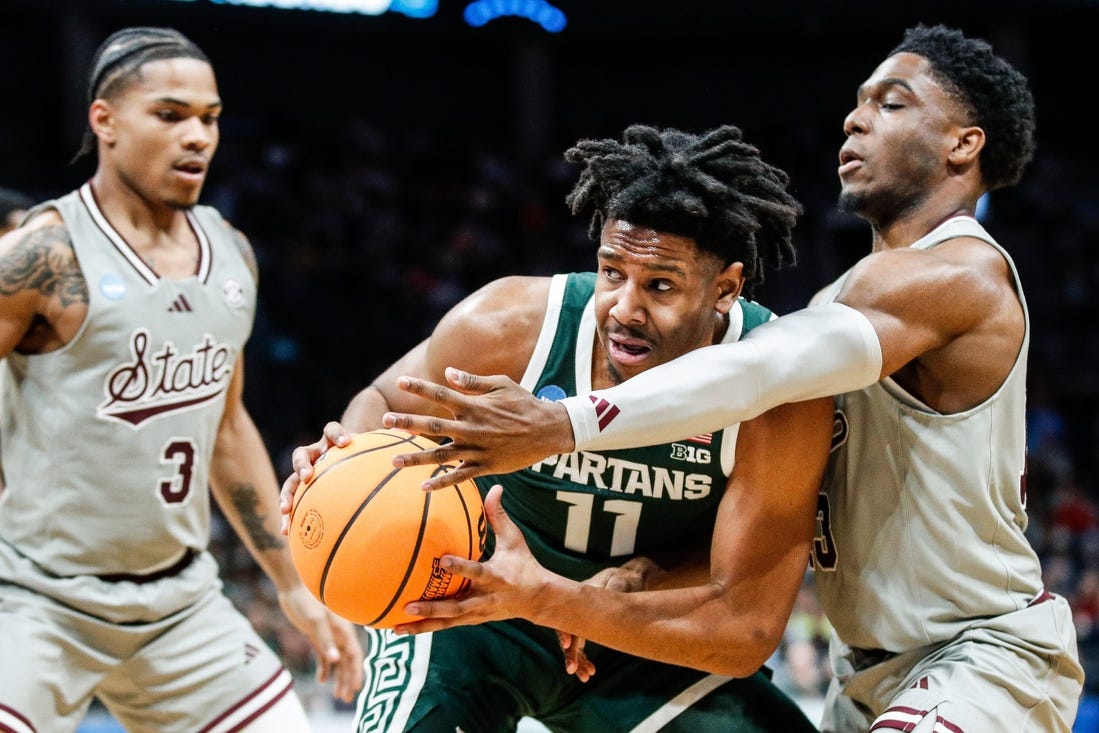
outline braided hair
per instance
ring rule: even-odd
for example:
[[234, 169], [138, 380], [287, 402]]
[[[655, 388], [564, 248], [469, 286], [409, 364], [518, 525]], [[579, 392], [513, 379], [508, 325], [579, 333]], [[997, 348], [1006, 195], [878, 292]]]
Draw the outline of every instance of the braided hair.
[[607, 219], [620, 219], [661, 232], [692, 238], [700, 250], [717, 256], [725, 266], [738, 261], [744, 264], [745, 290], [762, 281], [764, 262], [776, 267], [795, 264], [797, 254], [792, 242], [792, 230], [803, 207], [786, 190], [789, 180], [786, 172], [762, 161], [757, 148], [743, 141], [740, 128], [725, 125], [699, 135], [676, 130], [632, 124], [623, 134], [623, 139], [582, 140], [564, 153], [567, 161], [584, 165], [577, 182], [565, 200], [574, 214], [592, 210], [588, 235], [597, 240]]
[[[192, 41], [175, 29], [156, 27], [128, 27], [115, 32], [100, 45], [93, 57], [86, 92], [88, 106], [96, 99], [109, 99], [116, 95], [138, 76], [143, 65], [152, 61], [177, 58], [191, 58], [210, 63], [204, 52]], [[85, 131], [81, 146], [76, 155], [74, 161], [95, 150], [96, 138], [90, 128]]]
[[936, 78], [961, 105], [970, 117], [970, 121], [986, 131], [986, 143], [980, 155], [980, 168], [986, 184], [991, 191], [1012, 185], [1019, 181], [1035, 150], [1035, 105], [1026, 77], [1002, 58], [995, 55], [990, 44], [983, 40], [965, 37], [961, 31], [940, 25], [930, 26], [921, 24], [906, 30], [902, 41], [889, 55], [905, 52], [913, 53], [927, 59]]

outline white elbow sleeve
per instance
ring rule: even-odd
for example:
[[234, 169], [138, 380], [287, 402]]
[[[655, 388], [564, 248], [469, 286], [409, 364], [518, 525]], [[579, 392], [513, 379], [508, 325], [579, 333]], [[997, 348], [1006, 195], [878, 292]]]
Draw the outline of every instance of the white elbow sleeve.
[[759, 326], [740, 341], [697, 349], [661, 366], [646, 371], [613, 388], [562, 400], [572, 423], [577, 450], [605, 450], [667, 442], [717, 430], [754, 417], [779, 404], [839, 394], [868, 386], [879, 380], [882, 362], [881, 345], [869, 320], [858, 311], [836, 302], [807, 308]]

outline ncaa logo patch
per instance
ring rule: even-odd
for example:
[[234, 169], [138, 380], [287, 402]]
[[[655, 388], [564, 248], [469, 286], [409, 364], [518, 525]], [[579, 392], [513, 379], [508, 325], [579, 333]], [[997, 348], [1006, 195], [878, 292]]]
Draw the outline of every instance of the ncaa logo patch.
[[560, 386], [550, 384], [543, 387], [536, 393], [536, 397], [542, 400], [555, 402], [563, 399], [567, 396], [565, 392]]
[[243, 288], [239, 282], [232, 278], [227, 278], [223, 284], [223, 295], [227, 304], [231, 307], [235, 308], [239, 308], [243, 306], [245, 302]]
[[100, 291], [103, 296], [110, 300], [119, 300], [125, 296], [126, 292], [126, 286], [121, 276], [115, 273], [109, 273], [102, 276], [99, 281], [98, 286]]

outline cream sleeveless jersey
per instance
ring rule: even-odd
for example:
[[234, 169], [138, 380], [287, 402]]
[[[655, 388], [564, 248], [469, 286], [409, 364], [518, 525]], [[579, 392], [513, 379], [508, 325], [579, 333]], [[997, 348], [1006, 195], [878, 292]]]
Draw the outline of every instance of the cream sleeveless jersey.
[[[899, 652], [951, 639], [973, 622], [1023, 609], [1043, 591], [1039, 560], [1025, 537], [1025, 385], [1030, 323], [1018, 274], [1010, 257], [973, 218], [957, 217], [948, 220], [910, 246], [927, 250], [949, 239], [964, 236], [982, 239], [1000, 251], [1009, 265], [1024, 315], [1025, 331], [1021, 349], [1004, 383], [988, 400], [964, 412], [943, 415], [929, 408], [889, 379], [837, 398], [833, 448], [818, 505], [818, 531], [813, 554], [816, 584], [823, 608], [841, 640], [850, 646]], [[822, 292], [815, 301], [828, 302], [836, 298], [846, 274]]]
[[186, 214], [200, 245], [195, 275], [183, 280], [162, 279], [153, 272], [107, 222], [87, 185], [39, 208], [55, 208], [64, 220], [88, 290], [88, 313], [75, 339], [56, 351], [35, 355], [12, 354], [3, 360], [0, 435], [6, 489], [0, 495], [0, 578], [20, 583], [19, 574], [34, 566], [44, 576], [147, 574], [169, 567], [189, 550], [199, 553], [207, 547], [210, 529], [209, 466], [233, 368], [251, 331], [256, 297], [255, 281], [227, 225], [214, 208], [198, 206]]
[[[716, 512], [732, 469], [738, 425], [721, 431], [667, 444], [611, 451], [581, 452], [552, 456], [527, 469], [506, 475], [476, 479], [483, 492], [497, 482], [505, 486], [503, 505], [524, 534], [533, 553], [545, 567], [572, 579], [586, 579], [612, 564], [618, 564], [635, 555], [652, 555], [676, 550], [711, 535]], [[595, 273], [553, 276], [545, 319], [521, 384], [542, 399], [554, 400], [591, 391], [591, 373], [596, 326], [593, 300]], [[749, 330], [773, 317], [769, 309], [740, 298], [732, 309], [724, 342], [736, 341]]]

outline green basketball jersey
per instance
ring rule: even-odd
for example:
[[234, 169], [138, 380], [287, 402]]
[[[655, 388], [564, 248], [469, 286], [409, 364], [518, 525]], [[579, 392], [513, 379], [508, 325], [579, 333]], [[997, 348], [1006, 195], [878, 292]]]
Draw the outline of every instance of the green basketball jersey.
[[[657, 558], [684, 547], [709, 542], [717, 508], [732, 469], [738, 425], [721, 431], [671, 443], [621, 450], [555, 455], [516, 473], [477, 479], [483, 492], [496, 483], [504, 484], [503, 506], [524, 534], [533, 553], [544, 566], [573, 580], [585, 580], [607, 566], [618, 565], [637, 554]], [[554, 276], [546, 316], [522, 384], [542, 399], [556, 400], [590, 391], [592, 353], [596, 326], [592, 300], [595, 283], [595, 272]], [[724, 342], [736, 341], [754, 327], [774, 317], [770, 310], [741, 298], [733, 307]]]

